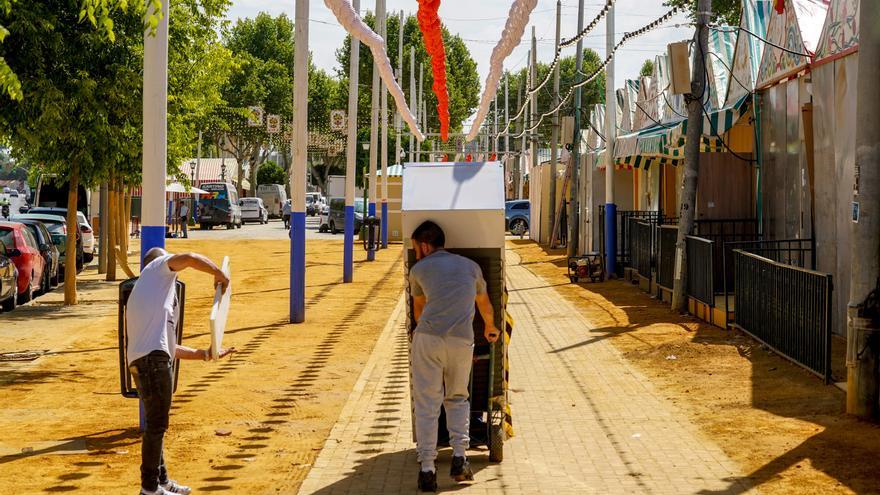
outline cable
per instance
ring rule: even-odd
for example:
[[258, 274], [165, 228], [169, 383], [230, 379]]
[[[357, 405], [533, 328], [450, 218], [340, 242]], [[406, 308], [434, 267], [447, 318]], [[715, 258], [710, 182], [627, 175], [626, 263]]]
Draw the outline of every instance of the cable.
[[797, 52], [774, 43], [758, 35], [743, 27], [735, 27], [730, 30], [721, 28], [717, 26], [709, 26], [710, 29], [722, 32], [730, 32], [743, 31], [769, 45], [785, 52], [810, 59], [812, 59], [813, 55], [806, 53]]
[[739, 85], [749, 93], [754, 92], [750, 88], [745, 85], [736, 77], [732, 68], [717, 54], [715, 52], [709, 51], [708, 53], [716, 58], [729, 72], [732, 79], [736, 81]]

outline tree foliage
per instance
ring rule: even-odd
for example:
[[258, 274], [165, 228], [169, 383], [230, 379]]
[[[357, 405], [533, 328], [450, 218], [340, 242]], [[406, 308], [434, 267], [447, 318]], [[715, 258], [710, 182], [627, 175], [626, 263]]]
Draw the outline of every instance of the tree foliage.
[[652, 77], [654, 72], [654, 61], [651, 59], [647, 59], [643, 64], [640, 71], [640, 76], [645, 77]]
[[260, 168], [257, 175], [257, 181], [258, 185], [267, 184], [279, 184], [284, 185], [288, 182], [286, 173], [280, 166], [273, 161], [267, 160]]
[[[740, 0], [712, 0], [712, 19], [720, 23], [725, 23], [732, 26], [739, 26], [742, 5]], [[664, 5], [675, 7], [679, 7], [687, 10], [694, 19], [697, 9], [697, 0], [668, 0]]]

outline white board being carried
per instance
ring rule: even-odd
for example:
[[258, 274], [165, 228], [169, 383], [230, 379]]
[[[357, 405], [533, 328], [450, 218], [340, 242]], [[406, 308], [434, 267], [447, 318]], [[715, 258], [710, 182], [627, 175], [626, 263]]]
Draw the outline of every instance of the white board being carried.
[[413, 163], [405, 165], [403, 175], [402, 216], [404, 247], [408, 248], [411, 234], [424, 220], [433, 220], [445, 231], [447, 248], [495, 248], [504, 249], [505, 235], [505, 202], [503, 165], [499, 162], [471, 163]]
[[222, 341], [226, 326], [231, 300], [232, 288], [229, 256], [223, 258], [221, 270], [230, 281], [224, 293], [221, 287], [216, 287], [214, 300], [210, 316], [211, 342], [211, 360], [218, 360], [221, 349]]

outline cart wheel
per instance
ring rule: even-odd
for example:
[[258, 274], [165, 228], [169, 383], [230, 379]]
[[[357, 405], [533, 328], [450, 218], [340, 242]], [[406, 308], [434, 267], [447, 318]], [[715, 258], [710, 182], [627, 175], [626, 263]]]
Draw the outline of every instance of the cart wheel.
[[494, 426], [490, 426], [489, 443], [489, 458], [490, 462], [502, 462], [504, 457], [503, 452], [504, 434], [501, 425]]

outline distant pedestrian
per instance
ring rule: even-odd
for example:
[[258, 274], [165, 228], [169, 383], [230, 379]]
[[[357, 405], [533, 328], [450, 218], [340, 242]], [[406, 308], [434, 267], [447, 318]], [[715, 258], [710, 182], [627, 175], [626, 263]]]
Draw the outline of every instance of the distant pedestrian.
[[284, 204], [282, 210], [282, 216], [285, 228], [286, 229], [290, 229], [290, 220], [292, 207], [291, 204], [291, 200], [287, 200]]
[[[190, 494], [192, 489], [169, 479], [163, 452], [163, 437], [168, 426], [173, 386], [173, 358], [208, 361], [212, 352], [178, 345], [176, 338], [176, 329], [179, 316], [179, 305], [176, 290], [178, 272], [191, 268], [213, 276], [214, 284], [226, 290], [230, 279], [208, 258], [198, 254], [170, 254], [160, 248], [152, 248], [144, 257], [144, 267], [129, 297], [126, 313], [126, 321], [128, 336], [127, 352], [128, 364], [145, 410], [145, 425], [142, 443], [141, 484], [140, 495]], [[218, 350], [220, 358], [236, 352], [234, 348]]]
[[469, 384], [473, 359], [475, 303], [484, 322], [484, 335], [488, 342], [496, 342], [500, 334], [494, 324], [494, 312], [479, 265], [467, 258], [447, 252], [444, 248], [446, 235], [435, 222], [425, 221], [412, 233], [412, 242], [418, 262], [410, 270], [410, 292], [413, 299], [413, 314], [417, 324], [411, 344], [412, 385], [418, 457], [421, 465], [418, 481], [419, 490], [433, 493], [437, 488], [435, 460], [437, 456], [438, 424], [441, 405], [445, 408], [446, 418], [453, 454], [450, 476], [457, 481], [473, 480], [473, 473], [466, 457], [466, 451], [469, 446], [469, 423], [470, 419]]
[[188, 238], [188, 232], [189, 208], [185, 202], [183, 202], [180, 207], [179, 214], [182, 234], [183, 238]]

